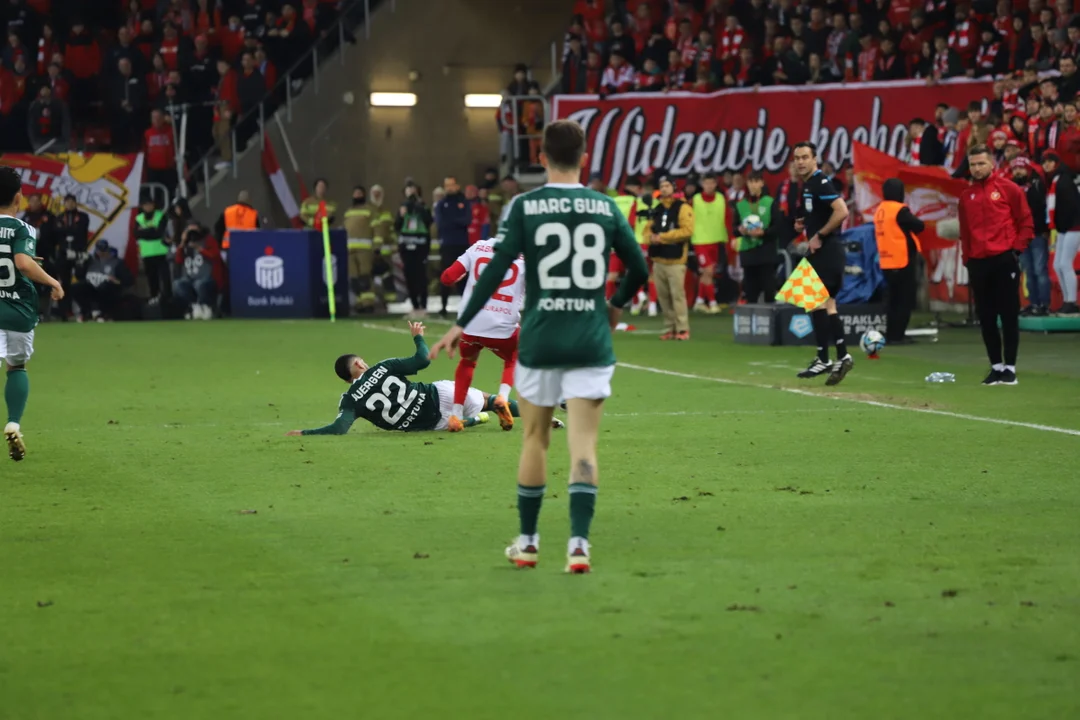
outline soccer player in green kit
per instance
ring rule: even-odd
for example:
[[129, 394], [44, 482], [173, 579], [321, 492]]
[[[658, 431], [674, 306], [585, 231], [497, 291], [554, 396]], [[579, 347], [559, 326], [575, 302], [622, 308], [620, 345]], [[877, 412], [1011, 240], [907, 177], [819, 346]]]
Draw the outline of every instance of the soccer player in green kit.
[[[446, 430], [453, 411], [454, 381], [444, 380], [433, 383], [414, 383], [407, 378], [430, 366], [429, 351], [423, 336], [425, 328], [420, 322], [410, 322], [409, 326], [417, 352], [411, 357], [385, 360], [369, 367], [360, 356], [350, 354], [342, 355], [335, 362], [335, 373], [351, 387], [341, 396], [338, 415], [332, 424], [319, 428], [289, 431], [287, 436], [328, 435], [345, 435], [357, 419], [364, 419], [382, 430], [410, 432]], [[464, 406], [467, 427], [487, 422], [495, 397], [470, 387]], [[509, 402], [511, 414], [518, 416], [517, 402]], [[562, 427], [561, 421], [553, 421], [554, 427]]]
[[[539, 547], [538, 519], [546, 484], [547, 451], [554, 408], [564, 399], [567, 404], [571, 469], [569, 496], [571, 530], [566, 571], [577, 574], [591, 571], [589, 531], [594, 513], [598, 482], [597, 441], [604, 399], [610, 396], [615, 360], [610, 333], [622, 310], [648, 278], [647, 264], [632, 230], [612, 198], [582, 186], [578, 179], [588, 160], [585, 133], [577, 122], [562, 120], [549, 124], [544, 131], [541, 160], [548, 173], [548, 184], [513, 199], [497, 235], [494, 256], [474, 287], [471, 298], [452, 329], [431, 350], [432, 359], [445, 349], [452, 356], [464, 329], [498, 287], [515, 257], [525, 256], [526, 288], [515, 383], [519, 394], [523, 433], [523, 448], [518, 471], [519, 538], [505, 551], [509, 560], [519, 567], [536, 567]], [[604, 299], [610, 252], [614, 251], [628, 271], [609, 304]]]
[[61, 300], [64, 294], [61, 284], [42, 269], [35, 258], [37, 235], [34, 228], [15, 217], [22, 204], [22, 178], [13, 167], [0, 167], [0, 355], [5, 359], [7, 372], [4, 394], [9, 416], [4, 431], [11, 460], [21, 461], [26, 453], [20, 424], [29, 396], [29, 381], [25, 367], [33, 352], [34, 330], [38, 321], [38, 296], [35, 283], [50, 287], [52, 300]]

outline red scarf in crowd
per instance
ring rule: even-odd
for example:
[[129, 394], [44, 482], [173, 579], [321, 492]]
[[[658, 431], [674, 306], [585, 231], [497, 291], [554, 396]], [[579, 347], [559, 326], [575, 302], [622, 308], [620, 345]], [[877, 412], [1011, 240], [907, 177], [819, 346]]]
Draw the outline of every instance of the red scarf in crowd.
[[1051, 230], [1056, 229], [1055, 225], [1056, 197], [1056, 187], [1059, 175], [1056, 175], [1050, 186], [1047, 197], [1046, 202], [1048, 223]]
[[920, 165], [921, 149], [921, 136], [918, 138], [913, 138], [911, 148], [911, 157], [910, 164], [917, 166]]

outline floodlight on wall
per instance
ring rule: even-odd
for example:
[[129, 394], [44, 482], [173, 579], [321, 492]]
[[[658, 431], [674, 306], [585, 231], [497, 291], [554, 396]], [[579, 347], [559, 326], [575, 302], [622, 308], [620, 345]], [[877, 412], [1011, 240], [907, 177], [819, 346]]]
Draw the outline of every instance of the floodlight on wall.
[[370, 95], [370, 105], [377, 107], [414, 107], [417, 103], [417, 95], [414, 93], [402, 92], [372, 92]]
[[503, 102], [503, 96], [500, 94], [465, 94], [465, 106], [468, 108], [499, 108]]

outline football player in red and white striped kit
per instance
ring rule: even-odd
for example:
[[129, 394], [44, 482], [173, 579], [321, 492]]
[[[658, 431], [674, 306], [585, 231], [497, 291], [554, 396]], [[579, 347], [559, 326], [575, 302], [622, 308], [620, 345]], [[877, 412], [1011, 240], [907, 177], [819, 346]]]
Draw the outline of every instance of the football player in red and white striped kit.
[[[463, 408], [468, 390], [471, 386], [478, 357], [485, 347], [503, 360], [504, 365], [499, 392], [489, 401], [504, 430], [512, 430], [514, 423], [510, 398], [517, 359], [519, 322], [524, 294], [524, 264], [520, 256], [509, 268], [502, 283], [481, 311], [466, 327], [460, 343], [460, 359], [455, 375], [455, 393], [453, 411], [446, 428], [451, 432], [458, 432], [464, 429]], [[462, 308], [466, 305], [472, 293], [475, 282], [494, 254], [494, 241], [483, 240], [471, 246], [440, 276], [443, 285], [455, 285], [464, 277], [468, 277], [462, 298]]]

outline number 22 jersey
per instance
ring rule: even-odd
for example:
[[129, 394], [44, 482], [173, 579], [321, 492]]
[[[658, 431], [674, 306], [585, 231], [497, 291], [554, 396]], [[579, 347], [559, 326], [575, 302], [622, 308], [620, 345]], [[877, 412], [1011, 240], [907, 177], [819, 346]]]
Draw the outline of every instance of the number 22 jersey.
[[[497, 339], [509, 338], [517, 331], [520, 320], [525, 281], [524, 262], [520, 257], [513, 262], [500, 285], [491, 298], [465, 328], [465, 334], [475, 337]], [[480, 241], [473, 245], [456, 260], [461, 265], [468, 278], [461, 300], [462, 308], [468, 303], [477, 280], [485, 267], [491, 260], [494, 254], [493, 241]]]

